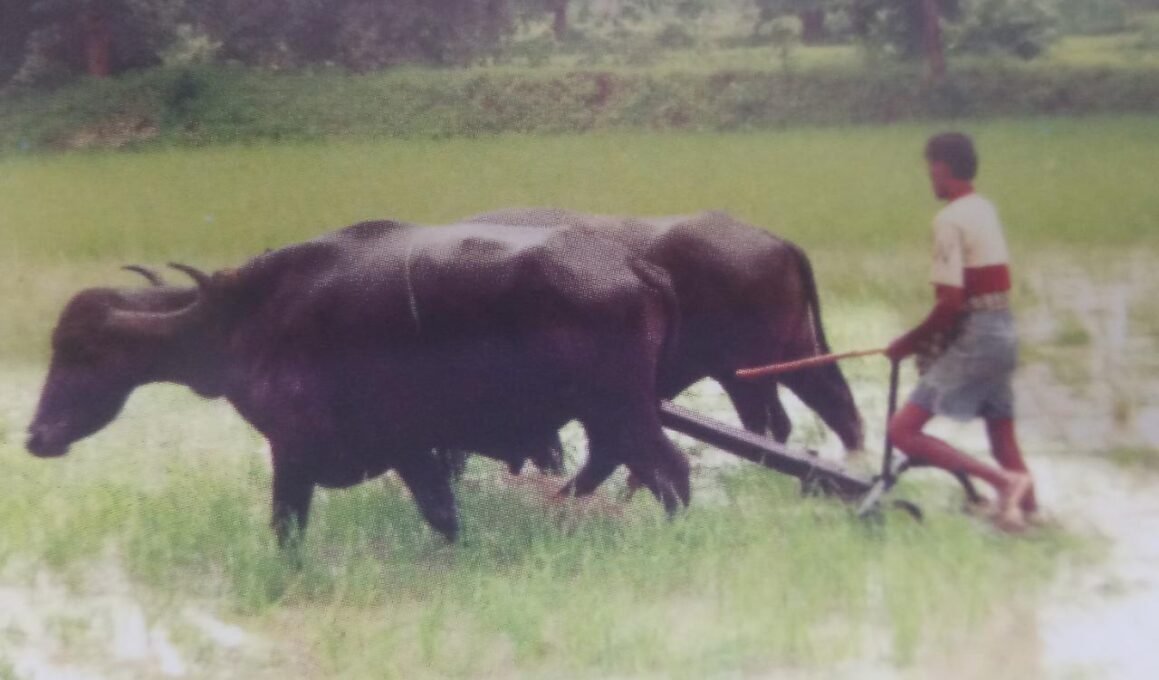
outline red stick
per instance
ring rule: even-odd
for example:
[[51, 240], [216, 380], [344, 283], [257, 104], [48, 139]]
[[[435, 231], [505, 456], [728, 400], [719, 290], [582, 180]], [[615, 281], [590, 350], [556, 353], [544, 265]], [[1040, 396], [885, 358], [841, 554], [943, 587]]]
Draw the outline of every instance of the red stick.
[[793, 361], [769, 365], [738, 370], [736, 376], [743, 379], [751, 379], [825, 365], [849, 358], [861, 357], [882, 354], [886, 351], [883, 347], [879, 349], [864, 350], [815, 356]]

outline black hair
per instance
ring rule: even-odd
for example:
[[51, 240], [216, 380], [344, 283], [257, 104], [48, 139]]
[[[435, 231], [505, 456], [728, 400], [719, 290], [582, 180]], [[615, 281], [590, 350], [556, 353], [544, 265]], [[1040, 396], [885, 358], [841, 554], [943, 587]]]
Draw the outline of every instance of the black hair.
[[948, 132], [936, 135], [930, 138], [926, 144], [925, 155], [927, 161], [932, 162], [938, 161], [946, 163], [955, 178], [968, 181], [973, 180], [977, 172], [978, 161], [973, 142], [969, 136], [961, 133], [953, 132]]

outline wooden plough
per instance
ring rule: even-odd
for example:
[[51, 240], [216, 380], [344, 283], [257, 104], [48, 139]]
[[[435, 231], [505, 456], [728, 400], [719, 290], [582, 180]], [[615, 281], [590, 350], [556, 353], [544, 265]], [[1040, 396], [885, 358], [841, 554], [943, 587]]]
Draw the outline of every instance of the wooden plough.
[[[859, 475], [836, 463], [822, 459], [813, 451], [794, 448], [771, 439], [721, 422], [667, 401], [660, 403], [660, 419], [664, 427], [800, 480], [804, 492], [818, 491], [832, 494], [857, 505], [857, 514], [863, 517], [879, 514], [887, 495], [903, 472], [914, 465], [902, 455], [894, 456], [887, 428], [881, 472], [871, 477]], [[880, 350], [815, 357], [792, 364], [748, 370], [746, 378], [772, 374], [850, 357], [880, 354]], [[899, 362], [892, 362], [887, 420], [892, 417], [896, 408], [899, 371]], [[912, 502], [896, 499], [889, 504], [907, 512], [916, 519], [921, 520], [923, 511]], [[971, 501], [977, 499], [977, 493], [967, 478], [959, 477]]]

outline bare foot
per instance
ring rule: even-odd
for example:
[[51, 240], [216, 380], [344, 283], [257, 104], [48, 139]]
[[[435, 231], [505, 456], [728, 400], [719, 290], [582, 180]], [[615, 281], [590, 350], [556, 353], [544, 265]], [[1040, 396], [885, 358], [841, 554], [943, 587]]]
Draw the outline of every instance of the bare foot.
[[1028, 512], [1024, 510], [1024, 516], [1026, 523], [1029, 527], [1038, 529], [1047, 528], [1058, 528], [1060, 525], [1057, 517], [1051, 515], [1050, 513], [1039, 508], [1036, 508], [1032, 511]]
[[1027, 530], [1028, 526], [1026, 522], [1022, 517], [1019, 510], [1018, 514], [1010, 515], [1003, 513], [998, 513], [992, 516], [990, 520], [994, 527], [1006, 533], [1020, 533]]
[[1021, 505], [1033, 487], [1033, 482], [1029, 475], [1022, 473], [1007, 473], [1007, 481], [999, 491], [997, 503], [998, 508], [993, 520], [997, 527], [1005, 531], [1019, 531], [1026, 528], [1026, 524]]
[[1039, 509], [1036, 499], [1036, 496], [1032, 485], [1031, 490], [1026, 495], [1020, 505], [1023, 512], [1028, 516], [1038, 513]]

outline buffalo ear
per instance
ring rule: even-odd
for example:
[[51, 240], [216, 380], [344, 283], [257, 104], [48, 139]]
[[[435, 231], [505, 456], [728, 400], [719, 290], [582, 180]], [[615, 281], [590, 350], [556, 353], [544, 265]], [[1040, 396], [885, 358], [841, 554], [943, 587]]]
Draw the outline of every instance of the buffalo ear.
[[212, 282], [215, 286], [227, 289], [232, 287], [239, 283], [240, 279], [240, 272], [236, 269], [225, 269], [215, 273], [212, 278]]

